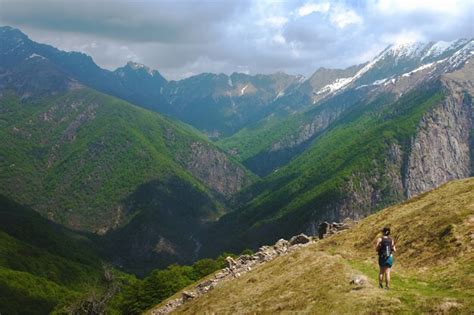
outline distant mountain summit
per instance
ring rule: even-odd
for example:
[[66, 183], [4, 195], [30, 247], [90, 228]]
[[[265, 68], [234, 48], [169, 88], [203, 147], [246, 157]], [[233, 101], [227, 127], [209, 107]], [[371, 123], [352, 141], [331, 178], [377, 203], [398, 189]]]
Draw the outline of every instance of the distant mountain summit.
[[445, 71], [454, 70], [456, 66], [466, 60], [470, 55], [474, 47], [474, 40], [461, 39], [450, 42], [437, 42], [421, 43], [419, 42], [407, 44], [390, 45], [372, 60], [363, 67], [352, 76], [339, 78], [317, 91], [316, 94], [322, 94], [333, 93], [351, 86], [376, 85], [384, 83], [401, 75], [408, 74], [413, 71], [418, 71], [430, 67], [434, 67], [438, 64], [443, 63], [446, 68]]
[[[167, 81], [159, 72], [139, 63], [130, 62], [114, 71], [105, 70], [96, 65], [91, 57], [82, 53], [61, 51], [51, 46], [37, 43], [31, 40], [19, 30], [6, 26], [0, 28], [0, 67], [12, 69], [18, 67], [31, 56], [38, 56], [51, 61], [59, 71], [67, 76], [69, 80], [61, 80], [54, 74], [58, 90], [71, 85], [70, 78], [76, 82], [124, 99], [140, 106], [172, 116], [192, 125], [205, 133], [212, 138], [221, 138], [230, 136], [246, 127], [256, 123], [273, 115], [286, 116], [305, 110], [324, 99], [328, 96], [350, 87], [385, 83], [395, 77], [432, 63], [438, 63], [464, 48], [468, 52], [473, 40], [458, 40], [451, 42], [437, 42], [390, 45], [371, 61], [365, 64], [353, 66], [346, 69], [319, 69], [309, 78], [281, 73], [266, 75], [251, 75], [236, 73], [230, 75], [205, 73], [177, 81]], [[21, 85], [21, 77], [26, 77], [23, 71], [17, 80], [16, 86]], [[41, 90], [41, 86], [34, 86], [35, 92]]]

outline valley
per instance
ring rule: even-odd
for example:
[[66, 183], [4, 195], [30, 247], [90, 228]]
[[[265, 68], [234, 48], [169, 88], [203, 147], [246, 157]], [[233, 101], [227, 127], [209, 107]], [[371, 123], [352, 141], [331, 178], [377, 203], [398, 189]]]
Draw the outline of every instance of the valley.
[[[297, 267], [301, 260], [316, 260], [312, 267], [326, 273], [337, 267], [346, 270], [336, 282], [358, 270], [372, 277], [372, 263], [363, 260], [361, 255], [368, 255], [368, 239], [351, 247], [350, 239], [360, 240], [385, 218], [398, 229], [425, 210], [435, 218], [443, 207], [451, 207], [441, 223], [420, 224], [404, 244], [407, 248], [431, 224], [460, 226], [463, 232], [452, 236], [453, 242], [466, 238], [466, 220], [472, 213], [472, 183], [469, 177], [474, 175], [474, 39], [461, 39], [448, 42], [421, 42], [391, 45], [367, 62], [342, 69], [319, 68], [309, 77], [288, 74], [202, 73], [179, 80], [168, 80], [158, 72], [134, 61], [114, 70], [102, 69], [85, 53], [67, 52], [32, 40], [18, 29], [3, 25], [0, 29], [0, 154], [1, 235], [0, 270], [2, 274], [0, 313], [61, 313], [75, 307], [101, 307], [109, 313], [138, 314], [168, 298], [176, 292], [225, 266], [225, 257], [257, 250], [260, 246], [301, 233], [318, 235], [317, 227], [324, 221], [362, 220], [356, 228], [263, 266], [254, 279], [279, 271], [282, 264]], [[437, 305], [443, 303], [442, 296], [453, 296], [462, 312], [470, 307], [471, 292], [457, 294], [466, 284], [456, 277], [451, 288], [442, 288], [442, 279], [427, 279], [413, 262], [404, 253], [399, 260], [408, 269], [397, 282], [408, 289], [385, 297], [380, 312], [393, 300], [409, 303], [388, 311], [407, 312], [406, 305], [425, 313], [436, 310], [422, 307], [431, 292], [420, 293], [409, 286], [426, 281]], [[288, 304], [292, 294], [282, 298], [280, 307], [267, 294], [272, 287], [262, 288], [257, 298], [272, 304], [240, 305], [224, 298], [227, 284], [210, 294], [209, 302], [191, 302], [182, 312], [232, 312], [231, 303], [248, 312], [297, 310], [311, 313], [311, 304]], [[373, 305], [374, 289], [370, 283], [358, 293], [357, 310]], [[421, 261], [449, 256], [449, 240]], [[457, 277], [455, 269], [471, 268], [460, 255], [449, 267], [449, 276]], [[451, 194], [459, 203], [462, 214], [443, 201]], [[316, 305], [331, 309], [330, 296], [322, 294]], [[247, 277], [237, 280], [240, 297], [250, 293], [244, 288]], [[351, 301], [351, 292], [346, 282], [344, 299]], [[401, 212], [400, 223], [388, 214]], [[327, 284], [328, 294], [335, 293], [333, 284]], [[444, 185], [440, 190], [426, 196], [426, 192]], [[348, 304], [340, 304], [340, 312], [347, 311]], [[308, 271], [302, 269], [298, 277], [305, 277]], [[306, 291], [306, 287], [297, 287], [294, 292]], [[14, 305], [26, 304], [17, 312]]]

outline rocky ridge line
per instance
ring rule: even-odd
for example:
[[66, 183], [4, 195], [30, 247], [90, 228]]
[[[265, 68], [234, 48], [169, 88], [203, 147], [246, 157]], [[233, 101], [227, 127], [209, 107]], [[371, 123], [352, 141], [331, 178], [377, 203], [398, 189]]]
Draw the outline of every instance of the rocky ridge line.
[[235, 259], [228, 257], [226, 259], [229, 266], [215, 273], [213, 277], [200, 282], [191, 289], [183, 292], [181, 297], [170, 300], [164, 305], [151, 311], [150, 314], [155, 315], [162, 315], [171, 313], [184, 304], [207, 293], [223, 282], [232, 280], [239, 277], [243, 274], [250, 272], [253, 268], [273, 260], [278, 257], [291, 253], [309, 245], [319, 240], [336, 234], [351, 227], [357, 221], [345, 221], [342, 223], [333, 222], [333, 223], [324, 222], [320, 224], [319, 229], [318, 237], [308, 236], [303, 233], [292, 237], [288, 240], [282, 239], [278, 240], [274, 245], [267, 245], [260, 247], [258, 251], [252, 255], [242, 255]]

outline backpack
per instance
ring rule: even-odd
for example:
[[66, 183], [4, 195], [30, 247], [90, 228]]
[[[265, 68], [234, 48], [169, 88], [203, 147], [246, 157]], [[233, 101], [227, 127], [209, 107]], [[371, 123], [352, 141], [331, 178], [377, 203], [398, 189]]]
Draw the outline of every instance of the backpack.
[[387, 259], [392, 253], [392, 239], [390, 238], [382, 238], [382, 239], [379, 250], [379, 257], [381, 257], [383, 259]]

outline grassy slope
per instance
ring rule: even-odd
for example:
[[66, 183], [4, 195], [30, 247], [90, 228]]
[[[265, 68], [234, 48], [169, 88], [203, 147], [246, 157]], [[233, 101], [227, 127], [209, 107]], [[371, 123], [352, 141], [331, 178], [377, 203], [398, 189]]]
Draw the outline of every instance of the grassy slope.
[[[183, 169], [189, 154], [190, 144], [195, 141], [209, 143], [197, 133], [157, 114], [147, 111], [115, 98], [87, 89], [80, 89], [60, 95], [26, 103], [11, 95], [2, 99], [0, 105], [0, 136], [1, 140], [0, 169], [0, 192], [30, 205], [64, 224], [82, 229], [95, 230], [114, 221], [119, 215], [126, 216], [131, 214], [119, 213], [120, 203], [141, 185], [153, 180], [167, 181], [171, 179], [184, 182], [202, 195], [209, 195], [209, 189]], [[213, 209], [203, 209], [203, 216], [215, 215], [216, 204]], [[67, 134], [73, 134], [73, 140], [67, 138]]]
[[[258, 267], [238, 279], [223, 283], [204, 297], [195, 300], [183, 306], [177, 312], [186, 314], [209, 313], [263, 313], [290, 312], [327, 314], [424, 313], [445, 310], [449, 313], [469, 313], [474, 307], [474, 246], [473, 242], [474, 216], [474, 178], [451, 182], [435, 190], [369, 216], [351, 229]], [[392, 274], [392, 291], [377, 289], [377, 276], [378, 268], [373, 247], [380, 230], [385, 225], [391, 226], [398, 249]], [[350, 284], [351, 276], [363, 274], [369, 278], [369, 284], [360, 288]]]
[[103, 272], [101, 262], [87, 238], [64, 229], [46, 220], [34, 211], [19, 205], [0, 195], [0, 314], [42, 314], [49, 313], [58, 305], [65, 305], [90, 292], [102, 290], [102, 276]]

